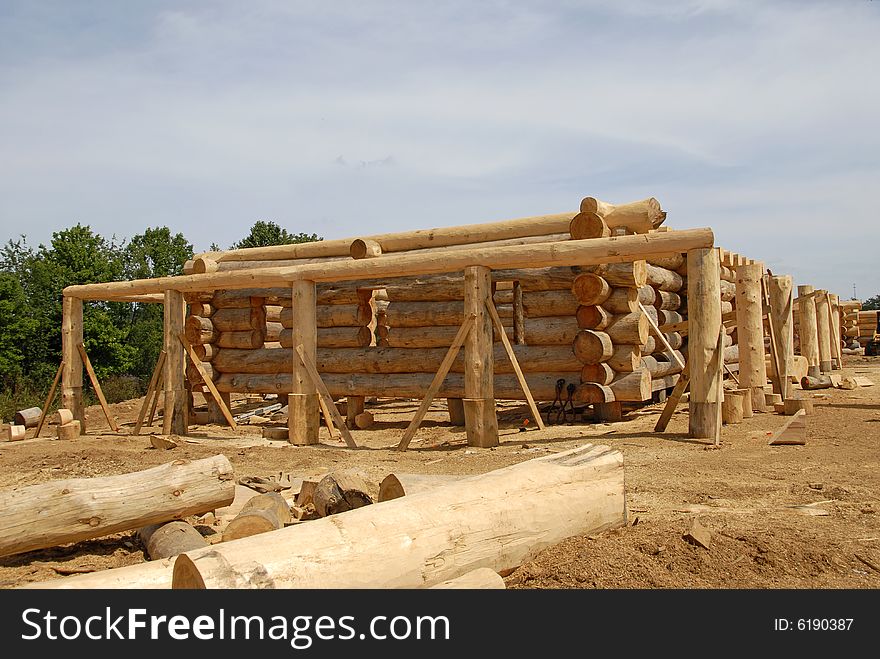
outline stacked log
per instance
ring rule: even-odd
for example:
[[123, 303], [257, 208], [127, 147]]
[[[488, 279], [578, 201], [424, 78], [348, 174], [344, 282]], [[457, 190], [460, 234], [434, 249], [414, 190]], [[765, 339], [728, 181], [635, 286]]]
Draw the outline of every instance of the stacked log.
[[840, 334], [841, 340], [844, 346], [848, 346], [855, 341], [859, 341], [860, 337], [859, 318], [859, 313], [861, 309], [861, 302], [854, 300], [850, 301], [841, 301], [839, 308]]
[[867, 311], [858, 311], [857, 325], [859, 330], [858, 339], [860, 345], [864, 347], [868, 342], [872, 340], [874, 335], [877, 330], [878, 312], [873, 310]]

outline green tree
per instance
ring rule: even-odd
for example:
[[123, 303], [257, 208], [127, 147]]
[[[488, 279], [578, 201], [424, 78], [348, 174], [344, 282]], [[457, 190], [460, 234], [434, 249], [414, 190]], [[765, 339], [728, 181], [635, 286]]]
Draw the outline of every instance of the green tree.
[[876, 295], [865, 300], [862, 304], [862, 310], [880, 310], [880, 295]]
[[251, 228], [250, 233], [243, 239], [231, 245], [230, 249], [236, 249], [277, 245], [302, 243], [319, 241], [324, 239], [316, 234], [297, 233], [293, 235], [273, 221], [257, 221]]
[[16, 387], [22, 375], [25, 361], [25, 349], [34, 332], [34, 321], [27, 309], [27, 301], [18, 277], [13, 272], [0, 272], [0, 384], [6, 389], [12, 389]]

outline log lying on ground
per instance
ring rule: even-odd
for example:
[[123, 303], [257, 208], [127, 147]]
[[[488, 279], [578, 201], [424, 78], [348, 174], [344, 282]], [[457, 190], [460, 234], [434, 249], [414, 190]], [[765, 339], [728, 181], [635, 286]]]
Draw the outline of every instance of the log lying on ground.
[[57, 439], [66, 441], [76, 439], [82, 434], [81, 427], [81, 422], [78, 420], [73, 420], [68, 423], [57, 426]]
[[482, 566], [501, 572], [514, 569], [542, 549], [574, 535], [594, 533], [626, 524], [623, 458], [621, 452], [590, 444], [564, 452], [532, 460], [375, 506], [369, 506], [305, 524], [179, 556], [175, 564], [173, 582], [174, 588], [406, 588], [432, 586]]
[[247, 500], [238, 514], [229, 523], [223, 531], [223, 542], [226, 542], [283, 528], [291, 519], [290, 508], [283, 496], [275, 491], [270, 493], [260, 494]]
[[17, 411], [14, 415], [14, 424], [22, 426], [26, 428], [37, 427], [42, 411], [38, 406]]
[[801, 378], [800, 383], [803, 390], [814, 390], [832, 388], [833, 384], [831, 377], [827, 375], [811, 376], [808, 375]]
[[26, 435], [26, 429], [24, 425], [8, 424], [5, 434], [5, 439], [8, 441], [19, 441], [25, 439]]
[[188, 523], [181, 521], [174, 521], [169, 523], [151, 525], [141, 528], [138, 532], [138, 537], [145, 546], [146, 554], [153, 560], [170, 558], [182, 553], [208, 546], [208, 543], [202, 535]]
[[123, 589], [127, 590], [136, 589], [170, 589], [172, 584], [172, 574], [175, 556], [113, 569], [101, 570], [95, 572], [31, 583], [20, 588], [27, 589], [75, 589], [79, 590], [102, 589]]
[[376, 488], [371, 486], [363, 475], [354, 471], [347, 470], [329, 473], [319, 481], [312, 495], [312, 501], [318, 514], [322, 517], [341, 513], [372, 504], [377, 495], [374, 491]]
[[[319, 373], [436, 373], [449, 347], [424, 348], [363, 347], [359, 348], [318, 348], [315, 363]], [[292, 370], [292, 349], [261, 348], [254, 350], [240, 350], [224, 349], [219, 351], [213, 365], [217, 371], [262, 374], [286, 373]], [[514, 345], [513, 349], [522, 371], [530, 372], [578, 371], [582, 364], [575, 356], [570, 346], [548, 346]], [[494, 347], [495, 374], [514, 372], [503, 345], [497, 343]], [[452, 364], [451, 372], [464, 372], [464, 357], [462, 353]]]
[[[233, 469], [225, 455], [193, 461], [180, 460], [143, 471], [107, 477], [59, 480], [41, 484], [0, 490], [0, 507], [4, 512], [0, 530], [0, 557], [66, 543], [75, 542], [206, 512], [229, 503], [234, 499]], [[40, 511], [39, 521], [35, 522], [35, 511]]]

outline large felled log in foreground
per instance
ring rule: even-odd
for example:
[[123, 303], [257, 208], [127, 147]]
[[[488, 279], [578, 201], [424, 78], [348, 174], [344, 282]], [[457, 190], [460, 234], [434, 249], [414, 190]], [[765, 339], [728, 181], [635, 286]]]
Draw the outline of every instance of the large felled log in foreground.
[[0, 507], [4, 512], [0, 526], [0, 557], [71, 542], [75, 542], [206, 512], [229, 503], [234, 499], [233, 469], [225, 455], [193, 461], [180, 460], [143, 471], [107, 477], [59, 480], [41, 484], [0, 490]]
[[402, 588], [431, 586], [483, 566], [499, 572], [512, 570], [544, 548], [574, 535], [596, 533], [626, 523], [623, 454], [603, 446], [588, 445], [557, 454], [532, 460], [374, 506], [367, 506], [329, 518], [179, 556], [175, 564], [173, 582], [174, 588]]
[[[360, 348], [318, 348], [316, 359], [316, 367], [320, 373], [436, 373], [449, 348], [418, 348], [364, 347]], [[286, 373], [292, 369], [292, 350], [284, 349], [263, 348], [255, 350], [219, 350], [213, 364], [219, 371], [243, 373]], [[573, 353], [570, 346], [539, 346], [517, 345], [512, 347], [522, 370], [528, 372], [578, 371], [581, 365]], [[495, 373], [514, 373], [513, 369], [503, 345], [494, 346]], [[456, 372], [464, 372], [464, 358], [462, 354], [454, 361], [450, 370]]]
[[27, 584], [22, 589], [72, 589], [76, 590], [99, 589], [171, 589], [172, 574], [175, 557], [170, 557], [113, 569], [104, 570]]
[[[426, 373], [388, 374], [326, 374], [321, 376], [333, 398], [349, 396], [369, 396], [415, 398], [423, 398], [431, 383], [434, 374]], [[270, 375], [225, 373], [214, 383], [220, 392], [261, 393], [289, 393], [291, 386], [291, 374]], [[576, 384], [579, 380], [579, 372], [555, 372], [551, 373], [526, 373], [525, 377], [535, 400], [554, 401], [556, 380], [561, 377]], [[515, 375], [496, 375], [494, 381], [495, 399], [525, 400], [524, 394]], [[436, 396], [440, 398], [465, 398], [463, 374], [449, 372]]]

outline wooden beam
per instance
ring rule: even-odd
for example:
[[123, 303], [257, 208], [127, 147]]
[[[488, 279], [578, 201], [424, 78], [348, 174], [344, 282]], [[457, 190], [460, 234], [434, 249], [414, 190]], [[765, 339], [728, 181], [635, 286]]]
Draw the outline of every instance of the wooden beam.
[[702, 248], [688, 251], [688, 310], [690, 325], [688, 349], [688, 362], [691, 376], [689, 406], [689, 435], [694, 438], [716, 438], [720, 416], [720, 403], [717, 384], [722, 372], [723, 354], [717, 348], [722, 328], [719, 266], [715, 250]]
[[465, 394], [463, 401], [465, 409], [467, 441], [469, 445], [486, 448], [499, 444], [494, 389], [494, 358], [492, 322], [486, 307], [487, 302], [492, 305], [491, 278], [489, 267], [481, 266], [468, 266], [464, 272], [464, 312], [475, 316], [474, 327], [467, 335], [465, 343], [464, 372]]
[[38, 437], [44, 424], [48, 410], [55, 396], [56, 390], [64, 369], [64, 361], [62, 361], [59, 366], [41, 412], [40, 418], [34, 436], [34, 438]]
[[185, 371], [186, 359], [184, 348], [179, 342], [178, 334], [184, 331], [186, 305], [182, 292], [168, 288], [165, 292], [164, 317], [164, 337], [163, 346], [166, 353], [164, 372], [163, 434], [168, 435], [174, 434], [184, 436], [188, 433], [188, 400]]
[[160, 353], [145, 394], [144, 401], [139, 412], [134, 429], [132, 434], [136, 436], [140, 433], [146, 414], [150, 404], [150, 399], [154, 397], [154, 393], [157, 389], [165, 359], [166, 354], [163, 349]]
[[66, 295], [63, 300], [62, 335], [62, 361], [64, 365], [61, 384], [61, 406], [71, 411], [75, 420], [80, 420], [82, 433], [86, 433], [86, 427], [82, 391], [83, 364], [77, 346], [83, 342], [83, 301]]
[[739, 350], [739, 371], [740, 387], [752, 389], [752, 405], [755, 410], [763, 411], [767, 409], [764, 398], [764, 387], [767, 381], [764, 353], [764, 335], [762, 318], [763, 312], [764, 296], [762, 268], [758, 262], [738, 268], [736, 274], [736, 293], [737, 335]]
[[776, 431], [772, 435], [768, 445], [802, 445], [806, 444], [806, 432], [807, 428], [806, 419], [806, 411], [803, 409], [798, 409], [792, 417], [788, 417], [781, 427]]
[[336, 407], [332, 397], [320, 377], [319, 373], [306, 352], [303, 344], [298, 344], [295, 350], [299, 357], [314, 385], [318, 392], [319, 396], [323, 397], [325, 403], [333, 420], [339, 429], [348, 448], [359, 448]]
[[[337, 438], [341, 436], [341, 432], [336, 430], [329, 410], [322, 396], [318, 395], [318, 402], [320, 410], [329, 434], [331, 438]], [[335, 403], [331, 403], [335, 406]], [[348, 427], [347, 423], [345, 427]]]
[[297, 356], [296, 346], [302, 345], [312, 363], [316, 357], [317, 344], [316, 287], [312, 280], [293, 282], [291, 289], [291, 303], [296, 312], [293, 318], [291, 345], [294, 351], [291, 362], [292, 374], [292, 387], [288, 399], [288, 416], [289, 442], [298, 445], [310, 445], [317, 444], [320, 425], [319, 416], [319, 396], [315, 381], [308, 372], [303, 359]]
[[237, 430], [237, 426], [231, 413], [209, 375], [195, 353], [192, 347], [186, 339], [184, 333], [180, 331], [178, 338], [189, 356], [191, 361], [198, 371], [227, 422], [233, 430]]
[[558, 242], [473, 249], [462, 248], [427, 257], [419, 253], [392, 255], [375, 259], [334, 261], [325, 263], [243, 270], [107, 283], [69, 286], [64, 291], [65, 295], [75, 297], [154, 293], [170, 289], [184, 291], [280, 286], [303, 280], [332, 282], [372, 277], [392, 277], [460, 271], [471, 266], [494, 268], [537, 268], [547, 266], [580, 266], [628, 262], [653, 256], [677, 253], [711, 246], [715, 236], [709, 227], [666, 232]]
[[114, 432], [118, 432], [119, 428], [117, 423], [110, 410], [108, 404], [101, 388], [97, 377], [82, 343], [78, 343], [77, 349], [85, 366], [91, 382], [99, 399], [101, 406], [110, 426]]
[[470, 314], [465, 318], [430, 385], [421, 403], [398, 445], [397, 450], [402, 451], [406, 450], [420, 425], [459, 351], [473, 327], [476, 320], [476, 314]]
[[153, 400], [147, 420], [147, 425], [152, 427], [159, 400], [163, 396], [164, 384], [164, 366], [159, 375], [154, 394]]
[[487, 299], [486, 307], [495, 328], [499, 334], [502, 343], [519, 382], [522, 388], [532, 414], [539, 429], [544, 430], [545, 428], [541, 416], [519, 364], [510, 342], [502, 325], [501, 320], [492, 302]]
[[686, 365], [667, 400], [661, 415], [656, 424], [654, 430], [656, 432], [664, 432], [670, 421], [682, 396], [688, 389], [690, 381], [689, 367]]

